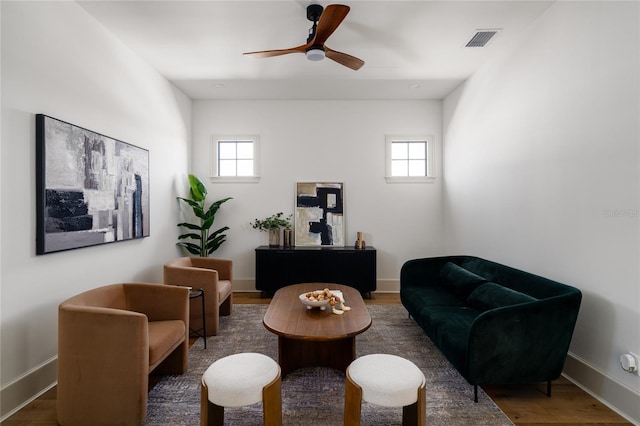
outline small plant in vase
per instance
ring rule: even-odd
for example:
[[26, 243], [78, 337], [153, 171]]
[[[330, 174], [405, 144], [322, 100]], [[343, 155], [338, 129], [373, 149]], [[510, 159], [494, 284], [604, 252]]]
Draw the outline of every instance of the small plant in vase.
[[255, 219], [251, 224], [253, 228], [262, 231], [267, 231], [269, 234], [269, 247], [280, 247], [280, 228], [290, 228], [292, 215], [285, 217], [283, 212], [279, 212], [264, 219]]

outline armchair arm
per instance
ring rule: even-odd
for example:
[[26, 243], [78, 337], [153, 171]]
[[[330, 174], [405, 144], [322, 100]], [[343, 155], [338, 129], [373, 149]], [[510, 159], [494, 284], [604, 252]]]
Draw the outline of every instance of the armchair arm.
[[197, 289], [202, 288], [206, 295], [207, 303], [215, 303], [216, 307], [219, 303], [219, 293], [217, 288], [219, 276], [218, 271], [204, 268], [188, 266], [172, 266], [164, 265], [164, 283], [167, 284], [181, 286], [188, 286]]
[[[123, 406], [130, 407], [129, 401], [141, 401], [146, 404], [149, 362], [147, 317], [140, 313], [110, 308], [61, 304], [59, 308], [58, 335], [58, 418], [64, 425], [67, 420], [95, 416], [106, 418], [111, 414], [103, 408], [114, 404], [104, 404], [104, 399], [117, 394], [118, 401], [122, 401]], [[96, 389], [109, 391], [97, 392]]]
[[232, 267], [233, 263], [232, 260], [225, 259], [211, 258], [207, 258], [201, 257], [197, 258], [193, 257], [195, 258], [191, 258], [191, 262], [194, 267], [216, 270], [218, 274], [220, 280], [227, 280], [232, 281]]
[[189, 311], [189, 291], [186, 287], [182, 287], [159, 284], [139, 283], [124, 283], [123, 286], [126, 299], [127, 309], [145, 314], [150, 321], [169, 320], [182, 320], [188, 325]]
[[476, 319], [470, 330], [466, 370], [463, 375], [472, 384], [540, 382], [556, 379], [562, 371], [577, 318], [580, 301], [580, 296], [562, 296], [528, 303], [498, 308], [486, 311]]

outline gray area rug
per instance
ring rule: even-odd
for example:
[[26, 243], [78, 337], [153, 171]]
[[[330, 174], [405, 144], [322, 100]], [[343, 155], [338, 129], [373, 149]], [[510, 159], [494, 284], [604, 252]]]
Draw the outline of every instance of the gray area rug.
[[[356, 339], [357, 356], [373, 353], [387, 353], [401, 356], [414, 362], [423, 372], [427, 381], [427, 424], [435, 425], [512, 425], [512, 423], [484, 392], [479, 388], [479, 403], [473, 403], [473, 388], [450, 364], [400, 305], [368, 305], [373, 325]], [[189, 370], [181, 376], [166, 376], [150, 391], [145, 426], [198, 425], [200, 412], [200, 378], [210, 364], [221, 357], [240, 352], [257, 352], [265, 354], [277, 361], [277, 337], [265, 329], [262, 322], [267, 305], [233, 305], [233, 315], [221, 318], [219, 335], [207, 338], [207, 350], [203, 346], [203, 340], [199, 338], [189, 351]], [[302, 368], [288, 375], [282, 381], [283, 425], [342, 425], [345, 373], [328, 368]], [[400, 425], [402, 417], [402, 408], [390, 408], [364, 403], [362, 409], [362, 425]], [[262, 406], [260, 402], [251, 406], [225, 409], [225, 425], [262, 425]]]

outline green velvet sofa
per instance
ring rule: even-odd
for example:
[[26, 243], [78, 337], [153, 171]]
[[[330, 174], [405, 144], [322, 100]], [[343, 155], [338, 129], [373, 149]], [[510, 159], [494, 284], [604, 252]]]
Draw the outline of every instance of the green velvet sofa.
[[411, 316], [451, 363], [470, 384], [474, 385], [474, 398], [477, 403], [477, 386], [487, 384], [506, 384], [547, 382], [547, 392], [550, 396], [550, 382], [559, 377], [563, 368], [576, 322], [582, 295], [576, 288], [500, 264], [472, 256], [448, 256], [409, 260], [401, 268], [400, 289], [401, 301]]

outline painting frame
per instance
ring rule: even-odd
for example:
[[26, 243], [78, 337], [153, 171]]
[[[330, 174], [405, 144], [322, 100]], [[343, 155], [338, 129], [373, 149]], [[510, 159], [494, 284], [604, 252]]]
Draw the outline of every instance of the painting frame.
[[150, 236], [149, 151], [145, 149], [43, 114], [36, 114], [36, 254], [40, 255], [122, 241], [144, 238]]
[[317, 182], [296, 182], [295, 192], [294, 229], [295, 246], [313, 246], [324, 247], [328, 246], [345, 247], [345, 217], [344, 182], [316, 181]]

